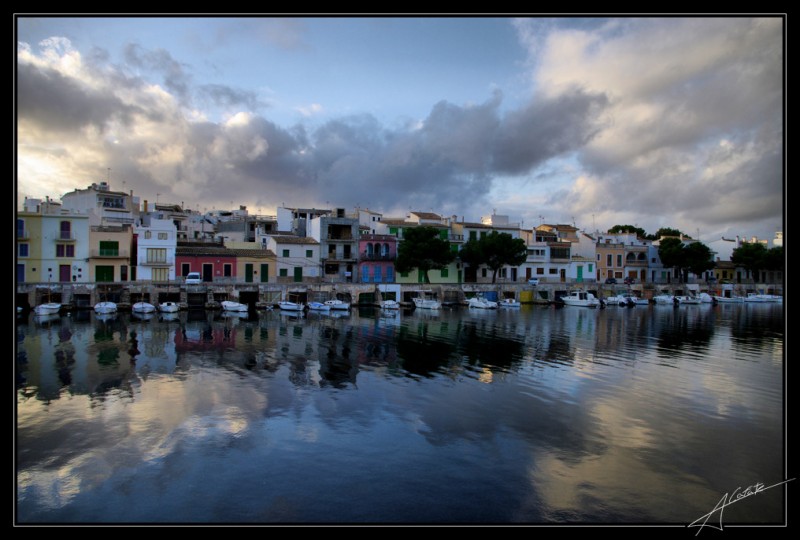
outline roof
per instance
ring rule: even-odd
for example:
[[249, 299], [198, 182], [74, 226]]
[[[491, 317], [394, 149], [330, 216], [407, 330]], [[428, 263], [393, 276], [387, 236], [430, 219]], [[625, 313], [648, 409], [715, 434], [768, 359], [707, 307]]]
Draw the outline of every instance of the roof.
[[309, 237], [288, 236], [272, 235], [271, 237], [276, 243], [281, 244], [302, 244], [317, 245], [320, 243], [313, 238]]
[[443, 218], [437, 214], [429, 212], [411, 212], [409, 213], [413, 214], [422, 219], [440, 220]]
[[270, 258], [276, 258], [275, 253], [270, 250], [264, 249], [230, 249], [222, 247], [208, 246], [194, 246], [190, 247], [184, 246], [178, 246], [176, 249], [176, 256], [207, 256], [230, 257]]

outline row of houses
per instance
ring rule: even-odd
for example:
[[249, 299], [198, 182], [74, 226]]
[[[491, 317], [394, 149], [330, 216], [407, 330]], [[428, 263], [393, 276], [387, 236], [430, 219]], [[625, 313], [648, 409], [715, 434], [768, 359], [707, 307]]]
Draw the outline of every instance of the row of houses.
[[[456, 254], [464, 243], [496, 231], [524, 239], [529, 257], [521, 266], [502, 268], [497, 275], [500, 283], [523, 283], [534, 277], [541, 283], [581, 282], [633, 278], [638, 282], [667, 283], [674, 279], [673, 270], [662, 266], [658, 256], [658, 242], [640, 239], [633, 234], [590, 234], [566, 224], [544, 224], [526, 230], [503, 215], [493, 215], [478, 222], [468, 222], [455, 216], [444, 217], [431, 212], [410, 212], [400, 219], [359, 207], [350, 214], [342, 208], [324, 209], [279, 207], [275, 216], [249, 215], [245, 206], [233, 211], [205, 213], [185, 209], [183, 205], [142, 203], [132, 193], [113, 191], [105, 181], [63, 195], [60, 202], [27, 198], [23, 208], [17, 215], [17, 248], [16, 275], [18, 283], [71, 282], [180, 282], [191, 272], [199, 272], [206, 283], [289, 283], [293, 282], [360, 283], [423, 283], [425, 276], [420, 272], [396, 273], [394, 263], [406, 230], [417, 227], [434, 227]], [[456, 258], [448, 267], [427, 273], [432, 284], [490, 283], [492, 274], [487, 268], [464, 265]], [[719, 260], [716, 268], [700, 279], [714, 275], [721, 280], [741, 280], [745, 272]]]

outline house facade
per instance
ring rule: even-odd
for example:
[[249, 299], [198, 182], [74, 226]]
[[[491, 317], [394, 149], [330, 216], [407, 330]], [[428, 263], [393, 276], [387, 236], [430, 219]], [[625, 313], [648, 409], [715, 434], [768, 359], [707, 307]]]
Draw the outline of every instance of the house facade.
[[348, 217], [342, 207], [334, 210], [331, 214], [312, 218], [307, 225], [307, 236], [316, 240], [319, 244], [320, 260], [323, 272], [322, 278], [326, 282], [356, 282], [355, 274], [358, 262], [358, 249], [359, 221], [357, 217]]
[[363, 283], [393, 283], [395, 279], [394, 262], [397, 255], [397, 238], [392, 235], [362, 234], [359, 238], [358, 259], [358, 273], [359, 281]]
[[126, 224], [117, 224], [115, 225], [95, 225], [90, 227], [88, 242], [89, 248], [89, 267], [90, 281], [101, 282], [128, 282], [135, 278], [131, 272], [131, 257], [133, 241], [133, 226]]
[[203, 282], [210, 283], [217, 281], [234, 281], [237, 261], [235, 252], [217, 244], [205, 244], [200, 243], [190, 245], [179, 244], [176, 248], [175, 261], [179, 277], [183, 278], [191, 272], [200, 272]]
[[176, 260], [177, 234], [178, 230], [173, 220], [169, 219], [148, 218], [141, 220], [148, 224], [135, 227], [137, 252], [136, 263], [136, 281], [168, 282], [176, 279]]
[[85, 282], [92, 281], [89, 260], [89, 221], [87, 216], [63, 209], [60, 204], [46, 200], [26, 199], [23, 211], [18, 212], [16, 220], [16, 282], [40, 283], [57, 282]]
[[266, 249], [275, 254], [276, 277], [277, 283], [284, 283], [301, 282], [305, 280], [320, 281], [321, 276], [320, 265], [320, 244], [315, 238], [286, 235], [275, 235], [267, 237]]

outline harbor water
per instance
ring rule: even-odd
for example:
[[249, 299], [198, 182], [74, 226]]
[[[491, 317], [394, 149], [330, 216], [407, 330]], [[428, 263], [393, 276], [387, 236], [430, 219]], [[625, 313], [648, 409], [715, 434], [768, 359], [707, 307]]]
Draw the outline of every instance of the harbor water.
[[16, 323], [15, 523], [20, 524], [653, 524], [685, 527], [752, 486], [748, 495], [708, 519], [713, 525], [784, 524], [786, 497], [796, 487], [785, 474], [785, 307], [781, 304], [707, 304], [597, 309], [524, 305], [517, 309], [479, 310], [462, 307], [387, 313], [373, 307], [299, 317], [274, 310], [233, 315], [203, 310], [140, 317], [126, 312], [107, 317], [81, 311], [59, 316], [21, 316]]

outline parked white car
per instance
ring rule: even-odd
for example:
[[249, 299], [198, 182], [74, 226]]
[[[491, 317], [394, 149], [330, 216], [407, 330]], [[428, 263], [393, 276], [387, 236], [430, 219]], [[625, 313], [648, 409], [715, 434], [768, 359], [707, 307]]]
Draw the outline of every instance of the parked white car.
[[539, 283], [539, 278], [535, 277], [528, 279], [527, 283], [530, 285], [538, 285]]
[[186, 275], [185, 282], [187, 285], [196, 284], [200, 284], [202, 281], [201, 274], [198, 272], [191, 272]]

